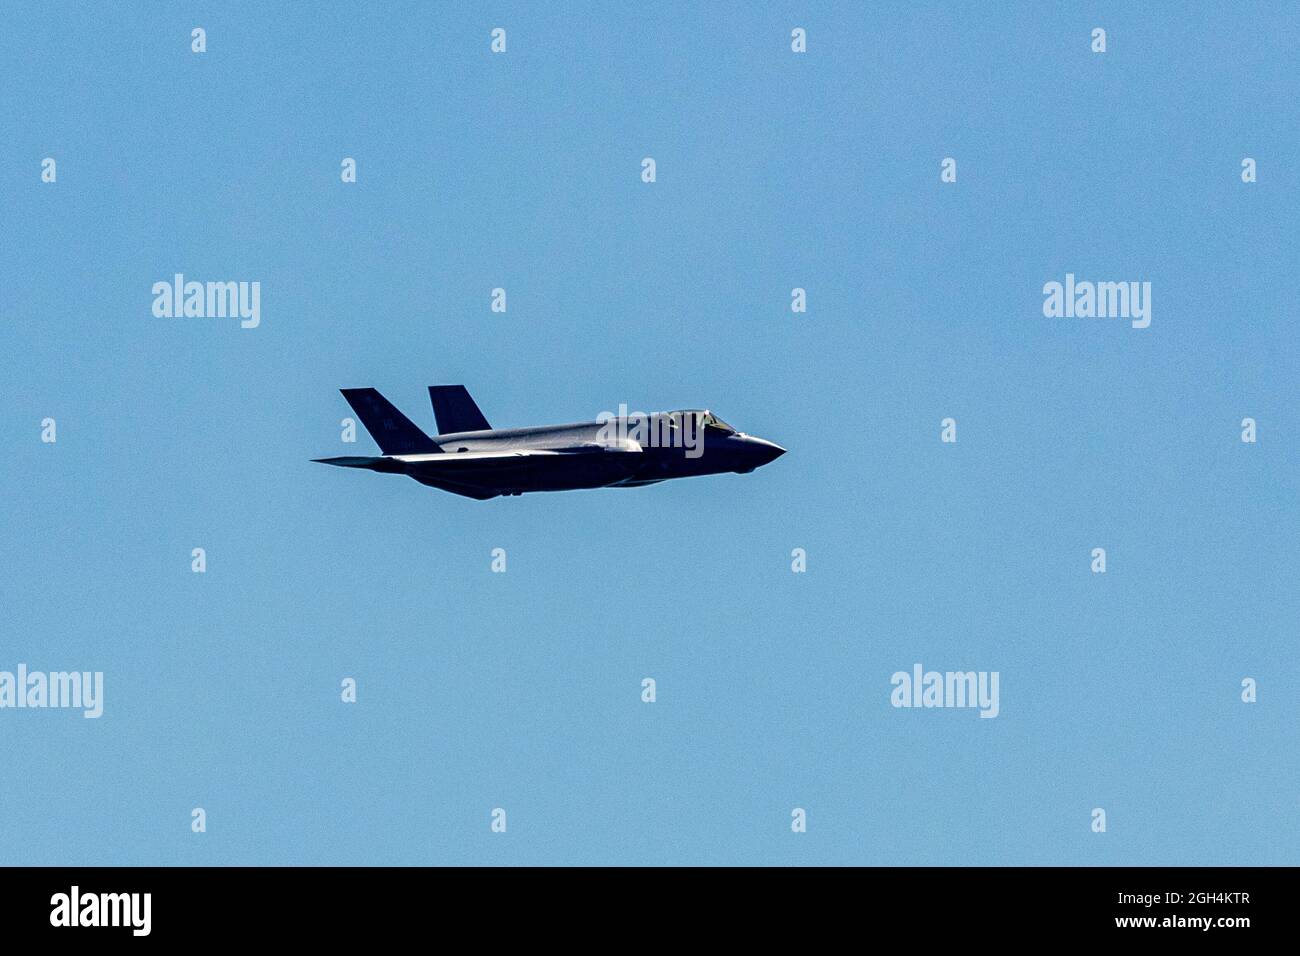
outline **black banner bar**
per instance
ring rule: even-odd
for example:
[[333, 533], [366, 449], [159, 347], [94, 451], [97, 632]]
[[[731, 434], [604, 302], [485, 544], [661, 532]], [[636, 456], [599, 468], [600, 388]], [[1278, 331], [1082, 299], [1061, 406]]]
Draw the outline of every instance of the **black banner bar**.
[[909, 925], [923, 929], [926, 939], [989, 939], [1096, 938], [1185, 941], [1195, 937], [1227, 943], [1263, 932], [1286, 930], [1291, 915], [1282, 913], [1296, 882], [1292, 868], [948, 868], [738, 869], [148, 868], [14, 868], [0, 871], [0, 912], [7, 939], [36, 938], [43, 942], [162, 941], [170, 943], [266, 940], [379, 942], [474, 925], [497, 933], [534, 925], [584, 934], [596, 926], [624, 925], [629, 932], [723, 932], [760, 938], [777, 924], [816, 920], [820, 930], [840, 928], [857, 933]]

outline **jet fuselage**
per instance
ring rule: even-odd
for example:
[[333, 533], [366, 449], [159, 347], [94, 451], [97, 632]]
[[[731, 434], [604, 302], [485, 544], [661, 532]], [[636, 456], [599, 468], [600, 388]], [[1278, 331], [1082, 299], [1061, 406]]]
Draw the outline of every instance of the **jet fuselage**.
[[[480, 499], [538, 491], [556, 491], [608, 487], [636, 487], [675, 478], [734, 472], [748, 473], [785, 453], [779, 445], [738, 432], [704, 409], [604, 418], [600, 421], [521, 428], [445, 431], [430, 439], [372, 389], [348, 389], [343, 393], [382, 448], [382, 457], [317, 459], [325, 463], [405, 475], [429, 486]], [[487, 424], [465, 390], [457, 385], [430, 387], [439, 426], [461, 422]]]

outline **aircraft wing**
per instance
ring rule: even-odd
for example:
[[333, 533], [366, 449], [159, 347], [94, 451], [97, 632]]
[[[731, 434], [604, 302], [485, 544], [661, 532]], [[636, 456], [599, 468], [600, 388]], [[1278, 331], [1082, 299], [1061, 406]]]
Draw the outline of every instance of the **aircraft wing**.
[[404, 471], [421, 482], [461, 493], [471, 489], [479, 493], [497, 494], [520, 488], [535, 490], [551, 485], [557, 487], [598, 487], [624, 479], [637, 472], [644, 460], [640, 446], [633, 442], [623, 446], [582, 445], [564, 448], [534, 449], [520, 448], [479, 452], [475, 451], [397, 456]]
[[399, 461], [420, 467], [421, 471], [432, 469], [451, 473], [462, 469], [491, 468], [495, 465], [505, 467], [522, 464], [526, 461], [560, 457], [569, 458], [588, 455], [636, 455], [642, 452], [642, 445], [630, 439], [618, 444], [583, 443], [578, 445], [556, 448], [517, 448], [483, 452], [444, 452], [436, 454], [423, 454], [390, 456]]

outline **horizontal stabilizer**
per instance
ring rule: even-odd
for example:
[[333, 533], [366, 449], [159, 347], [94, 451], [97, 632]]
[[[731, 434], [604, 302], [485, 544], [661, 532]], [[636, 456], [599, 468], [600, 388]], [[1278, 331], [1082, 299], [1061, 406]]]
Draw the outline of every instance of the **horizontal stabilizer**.
[[322, 463], [345, 467], [369, 469], [374, 470], [375, 465], [384, 459], [375, 457], [345, 456], [319, 459], [313, 459], [312, 462]]
[[346, 456], [318, 459], [312, 459], [316, 462], [342, 467], [362, 469], [385, 473], [404, 473], [404, 466], [397, 459], [389, 457], [376, 457]]

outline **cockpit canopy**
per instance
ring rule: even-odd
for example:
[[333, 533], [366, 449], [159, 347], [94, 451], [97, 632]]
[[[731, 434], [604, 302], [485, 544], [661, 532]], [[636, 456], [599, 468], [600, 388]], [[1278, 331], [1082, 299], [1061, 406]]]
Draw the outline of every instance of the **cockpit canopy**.
[[681, 427], [686, 418], [692, 419], [690, 426], [697, 430], [707, 428], [715, 429], [726, 435], [735, 434], [737, 430], [707, 410], [689, 409], [669, 412], [666, 415], [672, 427]]

